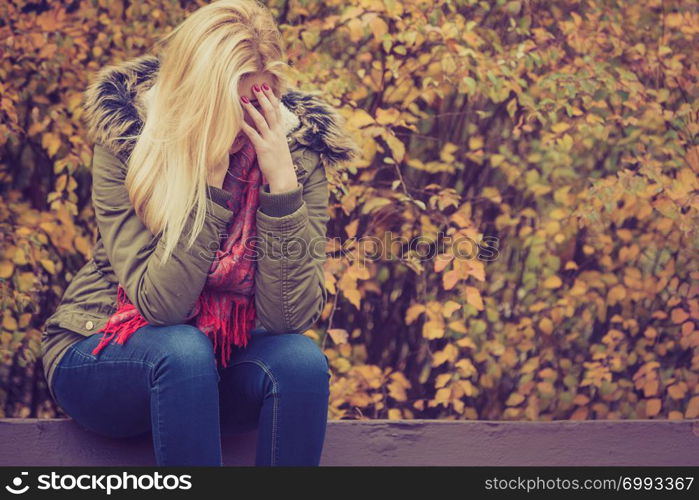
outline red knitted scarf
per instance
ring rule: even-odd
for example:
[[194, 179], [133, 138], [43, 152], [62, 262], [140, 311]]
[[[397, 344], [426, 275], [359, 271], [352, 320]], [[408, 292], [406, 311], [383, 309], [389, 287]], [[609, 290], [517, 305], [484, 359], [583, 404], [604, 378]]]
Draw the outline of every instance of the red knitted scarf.
[[[253, 258], [254, 245], [246, 245], [247, 240], [256, 236], [256, 211], [259, 205], [259, 188], [262, 182], [262, 173], [258, 166], [253, 145], [247, 139], [241, 150], [232, 156], [223, 189], [233, 194], [227, 206], [234, 214], [228, 222], [226, 239], [220, 246], [209, 270], [205, 285], [187, 321], [198, 328], [213, 340], [215, 353], [219, 355], [218, 362], [226, 368], [231, 352], [231, 345], [245, 347], [249, 339], [249, 332], [255, 325], [254, 282], [256, 262]], [[117, 310], [99, 332], [104, 332], [104, 336], [92, 352], [97, 355], [112, 339], [122, 345], [137, 329], [149, 324], [130, 301], [122, 285], [117, 286]]]

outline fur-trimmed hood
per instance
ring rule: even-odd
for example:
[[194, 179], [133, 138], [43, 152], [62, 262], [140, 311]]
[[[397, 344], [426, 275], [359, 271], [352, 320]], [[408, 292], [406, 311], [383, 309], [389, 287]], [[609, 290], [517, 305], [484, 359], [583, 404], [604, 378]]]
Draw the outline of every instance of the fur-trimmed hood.
[[[160, 61], [156, 55], [146, 54], [139, 57], [102, 68], [83, 94], [84, 119], [87, 126], [88, 139], [93, 143], [100, 143], [120, 158], [126, 160], [135, 143], [135, 138], [125, 139], [119, 138], [126, 135], [138, 136], [142, 128], [145, 116], [144, 95], [155, 82]], [[352, 159], [360, 154], [359, 147], [344, 128], [344, 119], [333, 107], [316, 94], [298, 89], [289, 89], [281, 98], [283, 116], [289, 144], [296, 141], [318, 152], [322, 163], [327, 167]]]

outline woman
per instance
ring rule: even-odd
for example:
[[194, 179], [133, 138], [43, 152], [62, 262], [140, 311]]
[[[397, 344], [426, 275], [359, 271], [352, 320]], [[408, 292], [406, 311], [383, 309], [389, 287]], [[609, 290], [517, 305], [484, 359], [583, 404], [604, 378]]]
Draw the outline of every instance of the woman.
[[45, 375], [54, 401], [83, 428], [117, 438], [151, 432], [157, 465], [222, 465], [221, 435], [258, 429], [256, 465], [319, 465], [326, 425], [330, 374], [325, 355], [304, 332], [318, 320], [326, 300], [323, 269], [328, 202], [327, 169], [358, 154], [357, 146], [343, 129], [340, 115], [316, 95], [288, 88], [281, 37], [269, 12], [255, 0], [219, 0], [197, 10], [158, 43], [159, 55], [148, 54], [101, 70], [85, 92], [83, 101], [89, 139], [94, 143], [92, 200], [99, 231], [92, 258], [75, 274], [54, 314], [46, 321], [42, 342]]

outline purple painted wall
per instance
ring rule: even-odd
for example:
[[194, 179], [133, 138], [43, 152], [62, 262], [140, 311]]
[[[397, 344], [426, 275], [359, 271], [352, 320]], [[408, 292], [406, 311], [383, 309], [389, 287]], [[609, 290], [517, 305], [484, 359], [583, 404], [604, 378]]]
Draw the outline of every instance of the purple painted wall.
[[[675, 466], [699, 466], [699, 420], [623, 420], [528, 422], [418, 420], [391, 421], [387, 420], [329, 421], [321, 466], [359, 465], [391, 466], [396, 465], [479, 465], [496, 466], [527, 465], [586, 466], [590, 465]], [[154, 465], [150, 433], [141, 437], [116, 440], [100, 437], [82, 429], [70, 419], [0, 419], [0, 466], [93, 466]], [[224, 465], [253, 465], [256, 434], [252, 432], [223, 438]]]

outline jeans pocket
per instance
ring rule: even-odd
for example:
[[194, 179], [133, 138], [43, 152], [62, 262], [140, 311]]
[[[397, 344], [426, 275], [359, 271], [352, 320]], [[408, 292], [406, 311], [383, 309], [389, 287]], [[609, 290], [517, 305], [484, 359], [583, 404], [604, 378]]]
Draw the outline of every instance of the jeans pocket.
[[97, 357], [90, 352], [92, 350], [91, 345], [92, 336], [86, 336], [86, 337], [72, 344], [67, 351], [61, 361], [62, 363], [69, 355], [71, 358], [71, 365], [76, 365], [83, 364], [86, 362], [93, 362], [97, 360]]

